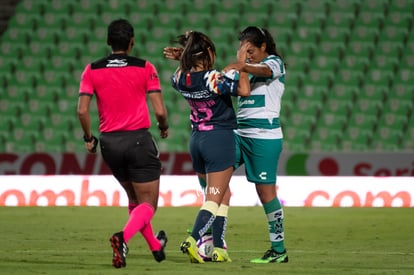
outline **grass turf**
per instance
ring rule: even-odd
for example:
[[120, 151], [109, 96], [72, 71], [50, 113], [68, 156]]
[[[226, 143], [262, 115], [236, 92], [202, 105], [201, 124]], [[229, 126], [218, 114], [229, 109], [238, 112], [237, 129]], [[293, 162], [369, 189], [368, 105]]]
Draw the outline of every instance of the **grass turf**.
[[154, 218], [153, 225], [155, 231], [162, 229], [166, 230], [169, 240], [166, 250], [167, 260], [161, 263], [156, 263], [140, 233], [130, 241], [126, 268], [119, 270], [111, 266], [112, 251], [108, 240], [112, 233], [121, 230], [127, 218], [127, 209], [120, 207], [1, 207], [0, 212], [0, 232], [2, 237], [0, 255], [0, 274], [181, 274], [195, 275], [208, 273], [225, 274], [409, 274], [414, 274], [414, 229], [413, 208], [285, 208], [285, 241], [289, 256], [289, 264], [251, 264], [248, 260], [261, 256], [269, 246], [266, 222], [262, 207], [234, 207], [230, 209], [228, 230], [226, 240], [233, 263], [219, 263], [191, 264], [186, 255], [180, 252], [179, 245], [187, 236], [186, 229], [191, 227], [198, 209], [193, 207], [159, 208]]

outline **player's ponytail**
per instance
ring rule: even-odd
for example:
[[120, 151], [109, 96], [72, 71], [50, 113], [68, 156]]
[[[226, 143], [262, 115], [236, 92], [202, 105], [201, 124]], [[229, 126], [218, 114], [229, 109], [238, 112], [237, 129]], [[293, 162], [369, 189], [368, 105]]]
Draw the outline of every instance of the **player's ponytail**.
[[202, 33], [194, 31], [191, 31], [179, 36], [178, 37], [178, 43], [184, 47], [183, 52], [181, 56], [180, 63], [180, 68], [182, 72], [190, 71], [194, 67], [201, 62], [205, 70], [209, 70], [213, 68], [214, 60], [210, 55], [209, 48], [215, 57], [216, 52], [214, 44], [209, 37]]

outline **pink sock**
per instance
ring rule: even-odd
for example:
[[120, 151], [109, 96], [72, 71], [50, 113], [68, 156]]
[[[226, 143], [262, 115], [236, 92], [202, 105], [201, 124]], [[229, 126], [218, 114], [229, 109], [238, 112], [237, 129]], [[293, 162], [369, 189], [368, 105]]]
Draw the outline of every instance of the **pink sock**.
[[142, 228], [141, 233], [145, 239], [151, 251], [157, 251], [161, 249], [161, 244], [160, 242], [154, 235], [153, 229], [151, 223], [148, 223]]
[[128, 205], [128, 210], [129, 216], [131, 213], [139, 204], [136, 204], [130, 203]]
[[126, 243], [138, 232], [142, 230], [147, 224], [149, 224], [154, 214], [154, 210], [152, 206], [148, 203], [143, 203], [134, 208], [130, 215], [130, 217], [123, 230], [124, 234], [124, 239]]

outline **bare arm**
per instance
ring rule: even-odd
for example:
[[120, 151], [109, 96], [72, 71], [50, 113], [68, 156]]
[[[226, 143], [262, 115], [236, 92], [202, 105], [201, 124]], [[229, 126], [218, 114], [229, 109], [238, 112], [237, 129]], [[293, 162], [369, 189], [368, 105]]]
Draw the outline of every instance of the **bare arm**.
[[250, 90], [251, 92], [250, 85], [250, 81], [248, 75], [248, 73], [242, 72], [240, 72], [239, 77], [239, 82], [237, 94], [240, 96], [245, 97], [250, 96]]
[[89, 108], [91, 100], [91, 96], [89, 95], [80, 95], [78, 101], [77, 113], [80, 124], [84, 133], [84, 138], [91, 141], [85, 141], [85, 147], [89, 153], [94, 153], [95, 144], [96, 140], [93, 137], [91, 130], [90, 115]]
[[160, 132], [160, 137], [163, 138], [167, 138], [168, 136], [168, 129], [169, 127], [168, 122], [167, 111], [164, 104], [162, 95], [160, 91], [150, 91], [148, 94], [149, 99], [152, 105], [156, 118]]

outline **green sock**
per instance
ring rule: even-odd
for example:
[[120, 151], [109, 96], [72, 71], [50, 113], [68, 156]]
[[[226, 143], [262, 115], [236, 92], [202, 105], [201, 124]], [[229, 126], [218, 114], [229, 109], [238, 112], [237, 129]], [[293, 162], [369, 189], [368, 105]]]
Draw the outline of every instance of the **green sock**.
[[202, 189], [205, 190], [207, 186], [207, 184], [205, 180], [203, 178], [199, 177], [198, 176], [199, 183]]
[[268, 222], [269, 235], [272, 249], [277, 252], [281, 253], [285, 251], [284, 241], [283, 210], [279, 200], [276, 196], [274, 199], [267, 203], [263, 205], [263, 206]]

